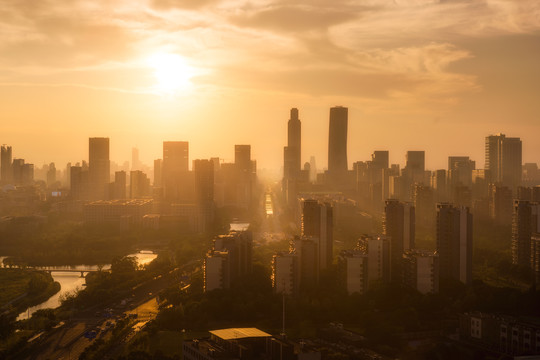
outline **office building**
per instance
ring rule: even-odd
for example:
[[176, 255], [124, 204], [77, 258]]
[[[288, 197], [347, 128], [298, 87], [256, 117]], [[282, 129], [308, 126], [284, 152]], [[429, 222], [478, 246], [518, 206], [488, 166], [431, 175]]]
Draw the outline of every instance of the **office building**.
[[13, 181], [12, 158], [12, 146], [2, 145], [0, 149], [0, 180], [2, 184], [8, 184]]
[[139, 198], [148, 197], [151, 195], [150, 188], [150, 180], [145, 173], [139, 170], [135, 170], [130, 172], [130, 198], [135, 199]]
[[485, 169], [490, 171], [490, 182], [509, 187], [511, 190], [515, 190], [521, 183], [522, 173], [522, 141], [518, 138], [513, 138], [507, 137], [502, 134], [487, 136], [485, 139]]
[[248, 174], [252, 172], [251, 153], [251, 145], [235, 145], [235, 164], [238, 170], [242, 173], [248, 173]]
[[344, 180], [340, 177], [344, 177], [348, 169], [347, 150], [348, 115], [348, 108], [339, 106], [330, 108], [329, 132], [328, 155], [328, 171], [329, 175], [335, 181]]
[[284, 179], [294, 179], [298, 178], [301, 168], [301, 122], [298, 116], [298, 109], [292, 108], [290, 112], [290, 118], [288, 122], [288, 138], [287, 145], [284, 150]]
[[210, 160], [194, 160], [193, 165], [193, 169], [195, 180], [195, 199], [199, 213], [197, 231], [200, 232], [206, 232], [212, 225], [214, 218], [214, 162]]
[[190, 181], [189, 166], [189, 143], [182, 141], [163, 141], [162, 179], [163, 195], [166, 201], [177, 203], [189, 203], [193, 193], [193, 188]]
[[93, 199], [103, 199], [107, 198], [106, 194], [110, 180], [110, 169], [109, 146], [109, 138], [99, 138], [89, 138], [89, 167], [90, 195]]
[[472, 215], [467, 207], [456, 207], [451, 204], [445, 203], [437, 204], [437, 225], [436, 238], [440, 264], [440, 274], [441, 278], [449, 278], [454, 279], [466, 284], [470, 283], [472, 279]]
[[101, 200], [85, 204], [83, 208], [83, 217], [85, 222], [96, 224], [126, 224], [130, 225], [137, 224], [141, 224], [144, 216], [151, 213], [153, 200], [149, 199], [137, 199], [135, 200]]
[[470, 160], [468, 156], [450, 156], [448, 159], [448, 181], [451, 192], [455, 188], [460, 186], [471, 187], [472, 185], [472, 171], [476, 169], [475, 161]]
[[110, 197], [112, 199], [126, 199], [127, 197], [126, 195], [127, 177], [126, 171], [116, 171], [115, 174], [115, 179], [113, 185], [113, 189], [112, 193]]
[[385, 201], [385, 208], [383, 222], [383, 234], [388, 237], [391, 243], [391, 254], [392, 272], [391, 277], [393, 281], [398, 281], [401, 271], [402, 255], [404, 251], [414, 248], [415, 234], [415, 207], [411, 204], [398, 201], [399, 200], [391, 199]]
[[319, 271], [327, 268], [332, 264], [333, 248], [333, 209], [330, 203], [320, 203], [319, 201], [309, 199], [302, 202], [302, 213], [301, 228], [302, 236], [313, 239], [317, 244], [318, 262]]
[[513, 201], [512, 190], [505, 186], [499, 186], [492, 184], [489, 187], [490, 211], [490, 216], [492, 220], [499, 224], [506, 225], [510, 225], [512, 220], [513, 206]]

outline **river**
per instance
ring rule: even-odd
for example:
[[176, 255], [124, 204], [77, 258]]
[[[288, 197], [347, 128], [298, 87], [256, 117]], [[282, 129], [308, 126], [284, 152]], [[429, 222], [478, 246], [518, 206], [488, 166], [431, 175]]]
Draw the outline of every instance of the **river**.
[[[61, 269], [66, 269], [82, 271], [94, 271], [100, 268], [96, 265], [78, 265], [74, 266], [50, 266], [38, 267], [38, 269], [47, 270], [55, 270], [51, 272], [54, 281], [60, 282], [61, 290], [52, 296], [47, 300], [40, 304], [29, 308], [18, 316], [16, 320], [26, 320], [37, 310], [49, 308], [57, 308], [60, 304], [60, 300], [63, 295], [82, 289], [85, 284], [85, 278], [78, 272], [62, 272]], [[127, 255], [136, 257], [139, 265], [145, 265], [149, 263], [157, 257], [157, 255], [149, 251], [143, 251], [138, 253]], [[110, 264], [102, 266], [103, 271], [104, 270], [110, 269]], [[5, 257], [0, 257], [0, 267], [4, 267], [2, 262]]]

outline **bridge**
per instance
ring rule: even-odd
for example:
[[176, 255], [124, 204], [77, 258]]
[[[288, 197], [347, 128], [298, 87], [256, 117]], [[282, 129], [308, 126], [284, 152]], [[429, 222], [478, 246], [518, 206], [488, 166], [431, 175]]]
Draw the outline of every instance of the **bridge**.
[[66, 268], [60, 267], [56, 267], [52, 268], [48, 267], [31, 267], [31, 269], [48, 272], [50, 274], [53, 272], [63, 272], [76, 273], [80, 273], [80, 277], [83, 278], [87, 273], [94, 272], [100, 272], [98, 271], [109, 272], [110, 268], [104, 269], [106, 268], [100, 269], [82, 269], [84, 270], [67, 267]]

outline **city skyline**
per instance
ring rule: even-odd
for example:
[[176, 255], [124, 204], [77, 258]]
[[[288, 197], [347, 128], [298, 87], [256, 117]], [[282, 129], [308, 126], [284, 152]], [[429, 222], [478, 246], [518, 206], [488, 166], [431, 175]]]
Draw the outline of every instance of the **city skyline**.
[[391, 152], [391, 163], [399, 162], [406, 150], [427, 150], [432, 154], [425, 159], [428, 168], [441, 168], [447, 155], [468, 155], [476, 161], [482, 158], [483, 148], [476, 139], [492, 134], [502, 133], [523, 138], [523, 162], [535, 161], [540, 148], [533, 135], [539, 132], [539, 106], [534, 95], [539, 92], [538, 69], [540, 54], [538, 47], [540, 5], [533, 1], [496, 1], [372, 0], [359, 5], [347, 2], [284, 3], [254, 1], [248, 5], [235, 1], [176, 2], [172, 1], [121, 1], [110, 4], [78, 1], [67, 4], [51, 1], [31, 9], [23, 2], [3, 2], [0, 74], [2, 140], [18, 151], [17, 156], [38, 164], [53, 162], [61, 164], [84, 157], [84, 139], [100, 135], [112, 138], [111, 161], [129, 159], [132, 146], [140, 148], [142, 162], [149, 165], [160, 154], [160, 143], [165, 140], [190, 141], [195, 159], [226, 153], [230, 144], [253, 144], [253, 155], [264, 168], [279, 169], [282, 155], [274, 145], [285, 146], [287, 110], [292, 107], [300, 109], [303, 126], [303, 160], [314, 154], [322, 168], [326, 162], [326, 151], [316, 146], [327, 137], [327, 109], [340, 104], [349, 108], [349, 160], [364, 158], [381, 145]]

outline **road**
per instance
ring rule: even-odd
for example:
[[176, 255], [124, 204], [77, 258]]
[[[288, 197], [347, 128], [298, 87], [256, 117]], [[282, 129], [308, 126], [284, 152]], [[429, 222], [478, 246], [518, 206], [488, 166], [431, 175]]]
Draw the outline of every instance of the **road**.
[[154, 319], [157, 313], [157, 304], [156, 295], [162, 290], [174, 284], [180, 284], [179, 275], [189, 266], [196, 266], [197, 262], [192, 262], [170, 272], [154, 278], [138, 286], [122, 296], [105, 303], [77, 313], [65, 325], [53, 330], [39, 338], [31, 353], [18, 358], [33, 360], [60, 359], [77, 359], [88, 346], [92, 344], [94, 340], [87, 339], [84, 335], [93, 329], [97, 334], [96, 339], [110, 336], [110, 330], [114, 326], [116, 319], [126, 316], [130, 313], [136, 313], [141, 316], [140, 321], [134, 321], [135, 325], [140, 322]]
[[286, 238], [286, 235], [283, 230], [279, 219], [279, 215], [281, 211], [275, 197], [275, 195], [269, 187], [265, 193], [263, 203], [265, 215], [262, 221], [259, 233], [254, 234], [254, 242], [259, 245], [275, 241], [280, 241]]

